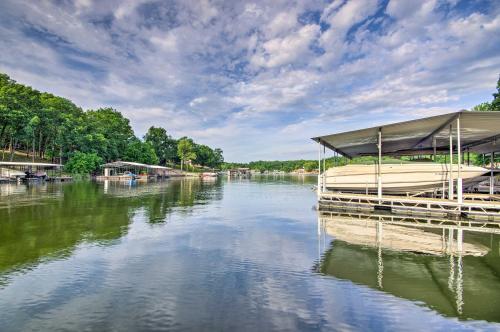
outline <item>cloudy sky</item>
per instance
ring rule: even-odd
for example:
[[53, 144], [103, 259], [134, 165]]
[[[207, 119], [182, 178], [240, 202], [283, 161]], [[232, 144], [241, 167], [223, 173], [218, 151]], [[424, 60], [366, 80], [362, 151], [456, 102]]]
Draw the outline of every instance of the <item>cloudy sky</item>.
[[0, 5], [0, 70], [20, 82], [70, 99], [85, 109], [112, 106], [129, 118], [137, 135], [142, 136], [150, 125], [163, 126], [174, 137], [191, 136], [198, 142], [222, 148], [228, 161], [245, 161], [261, 159], [315, 158], [317, 148], [309, 138], [313, 136], [463, 109], [491, 99], [500, 70], [500, 1], [426, 0], [242, 1], [181, 0], [173, 1], [128, 0], [124, 1], [70, 0], [37, 1], [1, 0]]

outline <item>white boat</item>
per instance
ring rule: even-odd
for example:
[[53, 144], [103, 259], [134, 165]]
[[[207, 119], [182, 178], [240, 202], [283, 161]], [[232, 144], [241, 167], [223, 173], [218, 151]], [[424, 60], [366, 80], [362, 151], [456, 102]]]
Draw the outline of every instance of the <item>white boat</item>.
[[[408, 163], [406, 164], [382, 164], [381, 169], [382, 187], [384, 192], [402, 192], [404, 193], [437, 189], [448, 185], [450, 164], [424, 163]], [[326, 171], [325, 178], [325, 184], [327, 189], [337, 191], [343, 191], [372, 192], [377, 190], [377, 182], [378, 164], [366, 165], [358, 165], [354, 164], [344, 166], [331, 168]], [[486, 169], [478, 166], [473, 166], [461, 165], [460, 169], [463, 182], [463, 187], [466, 188], [484, 179], [482, 176], [490, 172]], [[457, 179], [458, 175], [458, 165], [454, 164], [452, 170], [452, 175], [453, 179]]]
[[10, 179], [23, 178], [26, 176], [25, 172], [20, 171], [7, 168], [0, 168], [0, 177], [6, 178]]
[[204, 178], [217, 178], [218, 176], [219, 175], [215, 172], [205, 172], [201, 174], [201, 177]]

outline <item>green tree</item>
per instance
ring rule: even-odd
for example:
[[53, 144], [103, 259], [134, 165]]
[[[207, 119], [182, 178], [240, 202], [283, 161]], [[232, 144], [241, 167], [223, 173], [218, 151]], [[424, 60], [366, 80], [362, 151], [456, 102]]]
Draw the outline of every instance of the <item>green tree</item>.
[[124, 159], [128, 161], [137, 162], [147, 164], [154, 165], [158, 164], [159, 160], [152, 145], [148, 142], [143, 142], [136, 138], [133, 138], [129, 143], [125, 151]]
[[[162, 164], [179, 161], [179, 150], [177, 146], [177, 141], [167, 134], [166, 130], [162, 128], [151, 127], [142, 142], [135, 136], [128, 119], [119, 112], [111, 108], [102, 108], [95, 110], [84, 111], [69, 100], [47, 93], [42, 93], [30, 87], [16, 82], [7, 75], [0, 73], [0, 147], [3, 161], [5, 159], [6, 151], [10, 149], [10, 159], [12, 160], [16, 151], [25, 151], [27, 158], [30, 154], [33, 159], [37, 156], [41, 159], [51, 158], [54, 163], [57, 158], [60, 163], [75, 157], [75, 151], [89, 155], [96, 155], [104, 161], [110, 161], [127, 158], [152, 164], [156, 164], [159, 160]], [[189, 138], [190, 152], [184, 156], [184, 161], [196, 159], [196, 148], [199, 147], [199, 157], [203, 165], [209, 165], [213, 167], [223, 161], [222, 151], [218, 152], [205, 145], [197, 145]]]
[[192, 140], [188, 138], [184, 137], [185, 138], [181, 138], [178, 142], [178, 148], [177, 152], [179, 157], [181, 161], [181, 170], [183, 170], [183, 166], [186, 161], [191, 160], [195, 160], [196, 158], [196, 154], [194, 150], [194, 144]]
[[483, 103], [477, 105], [472, 108], [471, 111], [490, 111], [492, 110], [492, 106], [491, 104], [487, 102], [483, 102]]
[[38, 154], [40, 158], [44, 158], [47, 154], [53, 161], [57, 156], [61, 160], [63, 156], [68, 156], [74, 150], [81, 150], [85, 148], [84, 144], [81, 140], [80, 132], [82, 131], [83, 119], [84, 114], [82, 110], [69, 100], [47, 93], [43, 93], [39, 96], [42, 108], [40, 114], [40, 124], [38, 130]]
[[222, 167], [220, 166], [224, 163], [223, 150], [219, 148], [215, 148], [214, 151], [213, 162], [212, 167]]
[[166, 130], [164, 128], [151, 126], [148, 131], [144, 137], [145, 142], [150, 143], [153, 147], [161, 165], [165, 165], [169, 162], [174, 163], [177, 159], [177, 141], [167, 134]]
[[493, 100], [491, 103], [491, 111], [500, 111], [500, 74], [497, 83], [497, 88], [496, 86], [497, 91], [494, 93], [493, 94], [494, 99]]
[[471, 110], [472, 111], [500, 111], [500, 75], [499, 78], [497, 82], [496, 90], [498, 90], [496, 92], [492, 94], [493, 98], [492, 102], [484, 102], [478, 105], [474, 106]]
[[303, 166], [305, 170], [309, 172], [314, 170], [318, 168], [318, 163], [315, 161], [306, 161]]
[[73, 174], [90, 174], [94, 172], [99, 166], [103, 162], [102, 158], [95, 153], [85, 153], [77, 151], [72, 154], [65, 166], [65, 170]]
[[121, 159], [125, 152], [129, 141], [135, 137], [128, 119], [124, 117], [121, 113], [111, 108], [102, 108], [97, 110], [92, 110], [85, 113], [84, 120], [84, 126], [83, 130], [80, 134], [83, 138], [80, 143], [85, 152], [94, 152], [107, 161], [111, 161]]

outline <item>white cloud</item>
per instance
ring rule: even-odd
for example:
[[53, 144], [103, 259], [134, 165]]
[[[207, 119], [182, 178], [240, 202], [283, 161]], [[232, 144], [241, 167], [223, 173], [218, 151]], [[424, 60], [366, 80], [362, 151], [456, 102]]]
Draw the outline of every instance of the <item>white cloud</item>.
[[196, 106], [204, 103], [208, 100], [207, 97], [196, 97], [198, 98], [194, 98], [189, 104], [191, 107], [195, 107]]
[[262, 49], [251, 60], [255, 66], [275, 67], [291, 63], [295, 61], [302, 61], [306, 58], [306, 54], [310, 53], [309, 46], [319, 33], [319, 25], [304, 25], [301, 29], [294, 33], [282, 38], [275, 38], [267, 41], [262, 45]]
[[265, 31], [267, 37], [272, 38], [281, 34], [286, 33], [292, 30], [297, 24], [297, 12], [290, 12], [286, 11], [280, 13], [276, 15], [268, 25]]
[[204, 1], [117, 1], [33, 2], [21, 0], [0, 2], [0, 48], [8, 51], [0, 53], [0, 69], [19, 81], [73, 100], [84, 108], [115, 107], [128, 117], [139, 136], [151, 125], [162, 125], [175, 136], [191, 135], [203, 143], [224, 148], [227, 160], [236, 160], [315, 157], [315, 149], [309, 138], [314, 135], [369, 125], [377, 121], [403, 120], [417, 115], [466, 108], [491, 98], [500, 69], [500, 4], [491, 1], [488, 10], [461, 11], [453, 0], [446, 6], [443, 1], [390, 1], [384, 9], [385, 2], [370, 0], [320, 2], [258, 1], [251, 2], [235, 1], [223, 3]]

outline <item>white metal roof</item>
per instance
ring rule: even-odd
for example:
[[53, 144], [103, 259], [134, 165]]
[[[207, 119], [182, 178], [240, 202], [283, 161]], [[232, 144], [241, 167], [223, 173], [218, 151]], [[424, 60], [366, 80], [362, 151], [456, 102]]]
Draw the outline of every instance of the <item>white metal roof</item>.
[[22, 166], [41, 167], [60, 167], [64, 166], [62, 164], [42, 163], [22, 162], [6, 162], [0, 161], [0, 166]]
[[373, 156], [378, 154], [377, 142], [379, 128], [382, 133], [382, 154], [387, 155], [404, 155], [432, 153], [433, 149], [433, 140], [435, 140], [437, 153], [446, 153], [449, 148], [449, 134], [451, 126], [454, 148], [456, 148], [456, 119], [460, 116], [460, 127], [461, 145], [464, 151], [487, 153], [500, 151], [500, 112], [477, 112], [461, 111], [409, 121], [401, 122], [358, 130], [316, 137], [312, 139], [341, 154], [348, 157], [365, 156], [363, 155]]
[[116, 162], [112, 162], [101, 165], [102, 167], [113, 168], [117, 168], [129, 166], [135, 167], [139, 167], [151, 169], [157, 169], [168, 170], [173, 168], [156, 165], [151, 165], [134, 162], [122, 161], [114, 161]]

